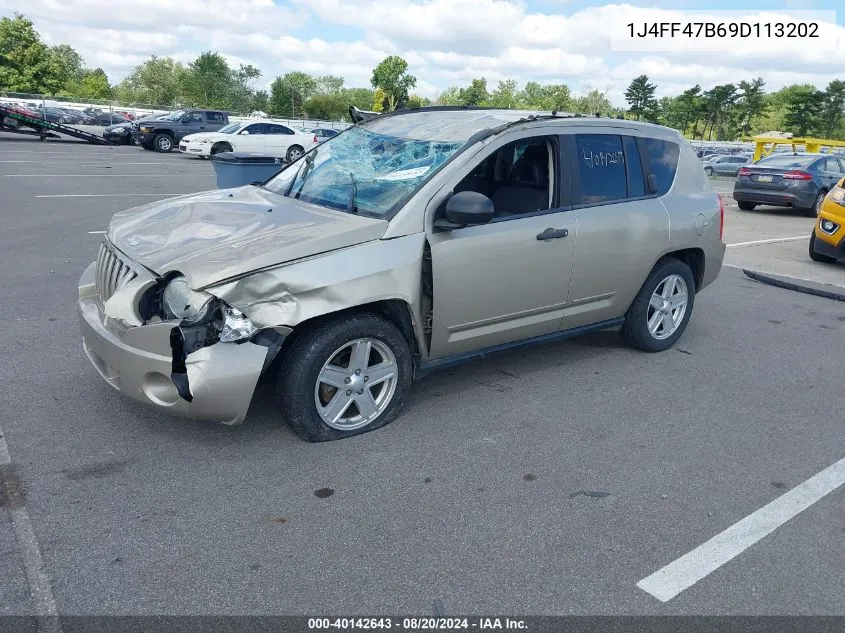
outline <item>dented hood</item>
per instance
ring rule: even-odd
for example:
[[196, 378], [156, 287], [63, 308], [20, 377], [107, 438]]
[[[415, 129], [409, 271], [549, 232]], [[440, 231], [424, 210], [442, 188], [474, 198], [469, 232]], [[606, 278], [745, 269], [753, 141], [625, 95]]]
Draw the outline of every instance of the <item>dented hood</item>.
[[168, 199], [118, 213], [112, 219], [107, 233], [110, 241], [134, 261], [161, 275], [171, 271], [179, 271], [187, 277], [191, 287], [198, 289], [263, 268], [381, 238], [388, 225], [386, 220], [364, 217], [312, 205], [253, 186], [220, 190]]

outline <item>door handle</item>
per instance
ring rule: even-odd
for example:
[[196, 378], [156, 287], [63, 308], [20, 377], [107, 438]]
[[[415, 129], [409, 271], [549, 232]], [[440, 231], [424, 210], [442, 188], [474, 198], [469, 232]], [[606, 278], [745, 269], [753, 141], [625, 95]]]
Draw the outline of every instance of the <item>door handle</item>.
[[567, 229], [560, 229], [548, 228], [537, 235], [535, 239], [543, 241], [563, 238], [567, 237], [569, 233]]

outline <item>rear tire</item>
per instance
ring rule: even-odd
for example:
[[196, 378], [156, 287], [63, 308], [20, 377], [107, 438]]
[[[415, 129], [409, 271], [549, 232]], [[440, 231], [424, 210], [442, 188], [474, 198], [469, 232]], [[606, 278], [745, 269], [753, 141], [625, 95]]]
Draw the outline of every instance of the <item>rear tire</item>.
[[172, 138], [169, 134], [159, 133], [154, 137], [153, 142], [154, 149], [158, 152], [163, 153], [169, 153], [173, 149], [174, 143]]
[[752, 211], [756, 208], [756, 204], [751, 202], [745, 202], [741, 201], [737, 203], [740, 210], [747, 211]]
[[825, 190], [821, 190], [818, 194], [815, 199], [812, 207], [806, 210], [806, 214], [810, 217], [817, 217], [819, 214], [822, 205], [828, 192]]
[[293, 162], [298, 159], [304, 154], [304, 150], [301, 146], [297, 145], [293, 145], [287, 150], [286, 159], [288, 163]]
[[820, 263], [831, 264], [836, 262], [836, 259], [817, 252], [816, 253], [815, 246], [816, 239], [815, 230], [811, 233], [809, 245], [809, 255], [812, 260]]
[[650, 353], [663, 351], [671, 347], [682, 335], [690, 319], [694, 304], [696, 286], [692, 272], [687, 264], [675, 258], [669, 257], [658, 262], [643, 285], [626, 314], [621, 333], [624, 339], [635, 348]]
[[[377, 429], [394, 420], [404, 405], [412, 379], [413, 367], [408, 342], [393, 323], [372, 312], [352, 315], [337, 315], [310, 326], [306, 324], [303, 331], [294, 333], [277, 378], [277, 398], [285, 420], [301, 438], [311, 442], [329, 441], [349, 437]], [[353, 355], [357, 349], [361, 356]]]

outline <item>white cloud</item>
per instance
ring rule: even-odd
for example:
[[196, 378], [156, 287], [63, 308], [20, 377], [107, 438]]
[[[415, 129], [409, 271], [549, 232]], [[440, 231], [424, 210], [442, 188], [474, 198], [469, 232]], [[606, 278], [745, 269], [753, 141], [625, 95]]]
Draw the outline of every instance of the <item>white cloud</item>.
[[672, 51], [618, 52], [618, 38], [628, 23], [703, 21], [707, 14], [685, 10], [614, 4], [575, 9], [562, 2], [542, 2], [542, 11], [530, 12], [524, 0], [292, 0], [278, 5], [272, 0], [114, 0], [106, 6], [93, 0], [0, 0], [0, 16], [19, 11], [32, 18], [49, 43], [66, 42], [77, 48], [91, 66], [101, 66], [115, 82], [151, 54], [170, 55], [187, 62], [201, 50], [217, 50], [234, 63], [252, 63], [262, 70], [261, 86], [270, 82], [277, 75], [292, 70], [344, 76], [348, 85], [368, 86], [373, 67], [388, 54], [403, 55], [418, 80], [417, 92], [430, 97], [451, 84], [463, 84], [483, 75], [492, 88], [498, 80], [514, 78], [519, 81], [566, 82], [577, 92], [587, 83], [607, 92], [615, 103], [622, 106], [624, 90], [634, 76], [645, 73], [658, 85], [658, 95], [674, 94], [698, 82], [707, 90], [715, 84], [762, 76], [772, 90], [797, 81], [823, 87], [833, 78], [845, 76], [845, 28], [832, 24], [822, 25], [823, 41], [813, 42], [798, 39], [767, 41], [751, 38], [718, 43], [705, 52], [676, 42]]

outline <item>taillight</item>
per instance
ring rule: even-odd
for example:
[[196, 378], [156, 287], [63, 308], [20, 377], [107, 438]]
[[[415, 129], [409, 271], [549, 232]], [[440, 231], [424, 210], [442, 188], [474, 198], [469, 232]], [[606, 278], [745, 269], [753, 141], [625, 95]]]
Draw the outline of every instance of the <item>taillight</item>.
[[724, 233], [725, 217], [725, 208], [724, 199], [721, 194], [717, 194], [719, 198], [720, 212], [720, 241], [724, 241], [723, 238]]
[[751, 171], [749, 168], [745, 167], [741, 167], [738, 172], [738, 176], [746, 176], [750, 175]]
[[795, 180], [812, 180], [812, 175], [804, 171], [798, 170], [790, 170], [785, 173], [783, 177], [784, 179]]

